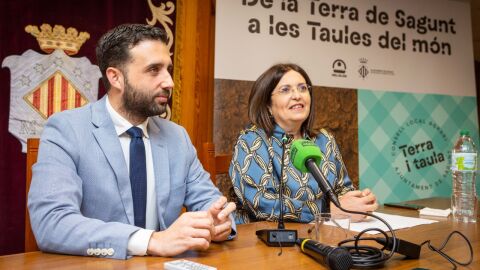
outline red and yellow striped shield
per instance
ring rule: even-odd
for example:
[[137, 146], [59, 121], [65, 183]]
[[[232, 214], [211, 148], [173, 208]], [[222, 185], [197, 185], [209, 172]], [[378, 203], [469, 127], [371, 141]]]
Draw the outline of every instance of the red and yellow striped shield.
[[45, 119], [54, 113], [69, 109], [80, 107], [88, 103], [88, 99], [83, 96], [61, 72], [57, 70], [51, 77], [39, 84], [39, 86], [25, 95], [23, 99]]

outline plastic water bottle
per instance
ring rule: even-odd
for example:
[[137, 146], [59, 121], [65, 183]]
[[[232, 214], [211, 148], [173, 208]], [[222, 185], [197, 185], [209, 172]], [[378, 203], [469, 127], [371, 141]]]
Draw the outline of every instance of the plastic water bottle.
[[454, 219], [461, 222], [476, 222], [477, 216], [476, 174], [477, 166], [477, 149], [467, 130], [462, 130], [460, 133], [460, 137], [456, 142], [452, 150], [452, 162], [453, 188], [451, 202]]

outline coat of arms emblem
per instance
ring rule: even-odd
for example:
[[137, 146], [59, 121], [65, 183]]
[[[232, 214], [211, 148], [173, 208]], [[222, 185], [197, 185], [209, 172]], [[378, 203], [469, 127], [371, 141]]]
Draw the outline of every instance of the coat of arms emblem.
[[11, 85], [9, 127], [9, 132], [22, 142], [22, 151], [26, 153], [26, 143], [28, 137], [40, 137], [44, 125], [49, 116], [57, 112], [82, 106], [97, 99], [98, 93], [98, 81], [101, 76], [98, 66], [92, 64], [86, 57], [76, 58], [70, 56], [77, 53], [81, 46], [90, 36], [85, 32], [78, 33], [73, 27], [66, 30], [63, 26], [56, 25], [52, 28], [49, 24], [43, 24], [39, 30], [37, 26], [27, 26], [24, 30], [36, 37], [41, 49], [49, 54], [41, 54], [32, 50], [27, 50], [21, 55], [12, 55], [5, 58], [2, 63], [2, 67], [8, 67], [11, 72]]

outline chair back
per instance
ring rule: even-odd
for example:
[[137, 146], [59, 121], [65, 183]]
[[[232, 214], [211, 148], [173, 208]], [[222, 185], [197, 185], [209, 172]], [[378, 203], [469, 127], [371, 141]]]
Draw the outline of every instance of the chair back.
[[[28, 194], [31, 182], [32, 176], [32, 172], [31, 167], [36, 163], [37, 159], [39, 143], [39, 138], [28, 138], [27, 141], [27, 149], [26, 172], [26, 201], [28, 200]], [[31, 227], [27, 204], [26, 202], [25, 214], [25, 240], [24, 244], [25, 252], [39, 251], [36, 240]]]
[[215, 155], [215, 146], [213, 142], [207, 142], [202, 144], [202, 151], [201, 158], [204, 169], [209, 173], [214, 184], [216, 185], [216, 178], [217, 174], [227, 174], [228, 172], [232, 156], [231, 154], [227, 154]]

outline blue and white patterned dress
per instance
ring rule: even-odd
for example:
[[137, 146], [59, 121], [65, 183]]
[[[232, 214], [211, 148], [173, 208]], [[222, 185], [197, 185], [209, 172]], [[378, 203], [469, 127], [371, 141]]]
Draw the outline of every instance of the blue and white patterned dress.
[[[267, 136], [264, 130], [253, 125], [240, 133], [235, 146], [229, 172], [237, 199], [236, 223], [239, 224], [262, 220], [277, 221], [279, 213], [279, 180], [281, 172], [282, 145], [281, 140], [285, 133], [282, 128], [276, 125], [272, 137]], [[285, 164], [283, 181], [284, 185], [284, 217], [285, 221], [310, 222], [314, 219], [314, 215], [322, 212], [325, 202], [323, 195], [317, 183], [309, 173], [302, 173], [295, 168], [290, 160], [290, 151], [291, 143], [286, 143]], [[324, 158], [320, 169], [334, 188], [336, 195], [342, 195], [354, 189], [341, 156], [340, 152], [333, 136], [323, 128], [315, 138], [304, 137], [313, 141], [319, 146]]]

